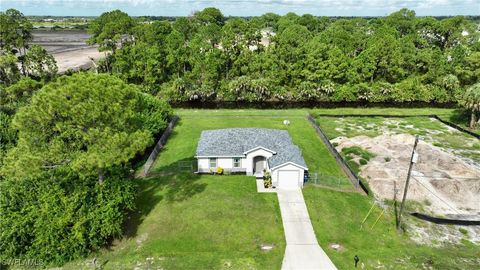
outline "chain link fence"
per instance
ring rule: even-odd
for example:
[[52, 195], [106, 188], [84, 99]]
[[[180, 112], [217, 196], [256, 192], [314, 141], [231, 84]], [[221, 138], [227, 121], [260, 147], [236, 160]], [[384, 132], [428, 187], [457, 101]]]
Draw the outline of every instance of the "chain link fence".
[[350, 179], [349, 179], [345, 177], [341, 177], [330, 175], [325, 174], [317, 172], [309, 172], [309, 174], [307, 178], [307, 183], [310, 184], [318, 186], [328, 187], [347, 191], [355, 191], [356, 189], [352, 184]]

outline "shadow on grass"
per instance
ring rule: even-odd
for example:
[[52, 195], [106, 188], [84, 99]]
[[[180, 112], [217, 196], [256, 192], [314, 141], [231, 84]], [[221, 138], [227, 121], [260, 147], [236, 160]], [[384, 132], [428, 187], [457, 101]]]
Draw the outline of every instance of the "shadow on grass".
[[180, 202], [188, 199], [195, 195], [204, 191], [207, 185], [208, 184], [196, 182], [200, 179], [200, 176], [191, 172], [168, 172], [168, 166], [175, 166], [171, 164], [161, 168], [157, 171], [166, 171], [165, 175], [151, 176], [147, 177], [138, 181], [138, 191], [136, 205], [136, 211], [131, 212], [124, 226], [125, 236], [129, 238], [137, 236], [138, 227], [156, 206], [159, 203], [163, 200], [169, 203]]
[[452, 112], [452, 114], [447, 118], [449, 119], [444, 119], [456, 124], [461, 125], [468, 125], [469, 121], [470, 115], [468, 111], [464, 109], [457, 109]]

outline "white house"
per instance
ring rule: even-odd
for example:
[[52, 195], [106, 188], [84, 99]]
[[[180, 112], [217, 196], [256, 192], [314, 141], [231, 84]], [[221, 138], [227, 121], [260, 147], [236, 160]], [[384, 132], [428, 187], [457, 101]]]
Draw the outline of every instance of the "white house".
[[219, 166], [226, 171], [244, 173], [248, 175], [254, 175], [262, 178], [264, 170], [271, 172], [273, 186], [281, 188], [297, 188], [303, 186], [305, 173], [308, 169], [302, 155], [301, 151], [292, 141], [287, 130], [282, 130], [255, 128], [229, 128], [231, 129], [208, 130], [202, 132], [199, 140], [195, 157], [198, 163], [198, 173], [207, 173], [214, 172]]

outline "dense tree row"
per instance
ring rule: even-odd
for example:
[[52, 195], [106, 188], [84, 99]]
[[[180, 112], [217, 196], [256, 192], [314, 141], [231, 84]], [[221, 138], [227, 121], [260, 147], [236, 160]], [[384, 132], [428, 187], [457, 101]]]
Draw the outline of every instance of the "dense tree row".
[[113, 53], [103, 65], [105, 70], [117, 74], [126, 81], [141, 85], [144, 91], [164, 97], [174, 102], [191, 101], [331, 101], [404, 102], [417, 101], [442, 103], [459, 101], [466, 88], [479, 80], [480, 50], [478, 26], [461, 16], [439, 20], [429, 17], [416, 17], [413, 11], [403, 9], [384, 18], [366, 19], [338, 19], [320, 18], [309, 15], [298, 16], [292, 13], [282, 16], [267, 14], [247, 20], [239, 18], [225, 18], [216, 8], [208, 8], [189, 17], [177, 18], [174, 22], [160, 21], [149, 22], [135, 20], [119, 10], [105, 13], [91, 24], [90, 30], [93, 35], [90, 41]]

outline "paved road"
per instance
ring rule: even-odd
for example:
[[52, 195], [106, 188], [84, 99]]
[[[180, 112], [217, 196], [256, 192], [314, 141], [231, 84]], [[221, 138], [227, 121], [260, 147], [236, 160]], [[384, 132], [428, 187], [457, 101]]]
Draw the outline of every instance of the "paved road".
[[335, 270], [337, 269], [326, 254], [318, 244], [308, 213], [301, 189], [289, 190], [283, 190], [279, 189], [277, 192], [287, 244], [282, 266], [282, 270], [292, 269], [305, 270], [309, 269], [324, 270]]

